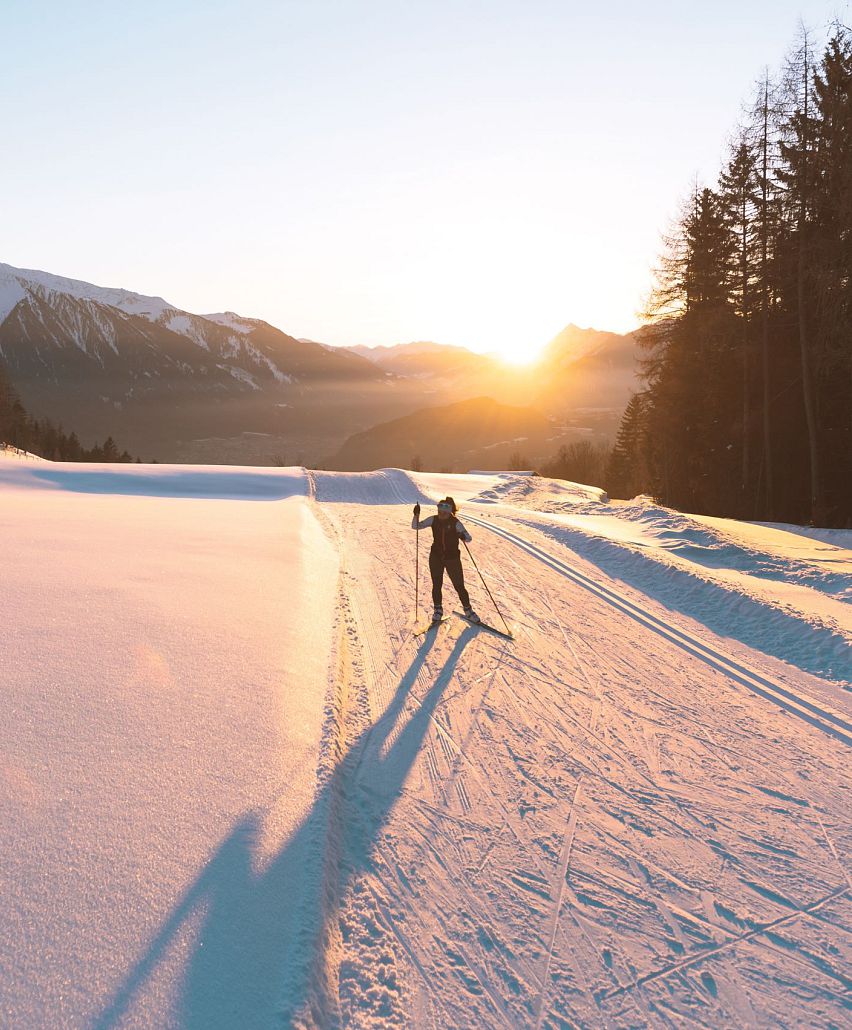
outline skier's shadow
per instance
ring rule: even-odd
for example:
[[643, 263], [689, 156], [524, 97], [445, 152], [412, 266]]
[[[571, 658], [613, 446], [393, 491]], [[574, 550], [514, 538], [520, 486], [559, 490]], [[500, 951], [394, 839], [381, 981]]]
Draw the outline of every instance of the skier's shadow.
[[[312, 1000], [316, 974], [309, 959], [332, 917], [322, 865], [340, 859], [331, 873], [342, 889], [358, 873], [370, 867], [374, 845], [395, 804], [427, 733], [430, 719], [474, 630], [464, 629], [427, 692], [404, 722], [404, 711], [413, 686], [435, 642], [432, 634], [422, 643], [381, 718], [361, 734], [336, 765], [309, 812], [275, 857], [256, 873], [253, 862], [264, 821], [263, 812], [248, 812], [234, 827], [191, 887], [186, 891], [141, 958], [126, 975], [116, 994], [91, 1024], [93, 1030], [109, 1030], [123, 1021], [139, 991], [157, 977], [158, 967], [188, 940], [191, 948], [173, 1017], [176, 1026], [197, 1029], [280, 1026]], [[337, 841], [325, 837], [337, 824]]]

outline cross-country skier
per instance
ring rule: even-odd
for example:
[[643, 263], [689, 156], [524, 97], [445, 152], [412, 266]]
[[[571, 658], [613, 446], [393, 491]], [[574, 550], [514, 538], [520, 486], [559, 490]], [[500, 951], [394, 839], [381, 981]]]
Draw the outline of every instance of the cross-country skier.
[[433, 540], [429, 555], [429, 566], [432, 582], [432, 597], [434, 608], [432, 622], [439, 622], [443, 618], [442, 595], [443, 575], [446, 570], [463, 606], [465, 617], [474, 623], [481, 620], [471, 607], [469, 595], [465, 585], [459, 549], [459, 539], [471, 542], [472, 538], [456, 515], [457, 507], [452, 497], [447, 497], [437, 503], [437, 516], [429, 516], [419, 522], [420, 504], [415, 504], [412, 522], [412, 529], [432, 528]]

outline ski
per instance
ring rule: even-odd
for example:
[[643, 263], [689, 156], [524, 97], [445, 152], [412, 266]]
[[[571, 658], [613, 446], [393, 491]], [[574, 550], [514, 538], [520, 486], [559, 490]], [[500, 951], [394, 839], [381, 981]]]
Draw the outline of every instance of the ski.
[[449, 614], [441, 619], [436, 621], [431, 621], [425, 625], [414, 628], [412, 635], [416, 637], [424, 634], [430, 630], [439, 626], [450, 619]]
[[468, 618], [461, 612], [455, 611], [454, 614], [461, 618], [471, 626], [481, 628], [489, 631], [506, 639], [511, 640], [515, 639], [513, 635], [481, 621], [475, 621]]

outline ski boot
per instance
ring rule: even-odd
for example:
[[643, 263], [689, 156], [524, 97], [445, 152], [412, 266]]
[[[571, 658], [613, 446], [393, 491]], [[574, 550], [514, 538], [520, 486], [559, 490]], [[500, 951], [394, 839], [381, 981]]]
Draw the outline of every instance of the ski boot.
[[481, 620], [477, 613], [472, 609], [473, 608], [469, 606], [464, 608], [464, 614], [465, 618], [469, 621], [473, 623], [480, 623]]

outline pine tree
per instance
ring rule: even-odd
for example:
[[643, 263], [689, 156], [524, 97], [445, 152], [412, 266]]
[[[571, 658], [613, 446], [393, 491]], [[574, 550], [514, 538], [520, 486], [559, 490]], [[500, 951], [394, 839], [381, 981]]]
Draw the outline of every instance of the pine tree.
[[813, 226], [812, 269], [817, 323], [816, 328], [819, 357], [816, 391], [824, 473], [823, 498], [836, 519], [837, 512], [852, 510], [852, 36], [847, 28], [836, 26], [819, 67], [815, 70], [813, 87], [816, 133], [813, 161]]
[[796, 259], [796, 288], [795, 305], [799, 341], [802, 395], [805, 413], [810, 471], [810, 517], [818, 526], [822, 524], [824, 513], [814, 378], [815, 351], [812, 330], [812, 316], [809, 296], [813, 281], [812, 257], [814, 240], [813, 219], [815, 152], [818, 129], [813, 112], [813, 62], [809, 40], [806, 32], [792, 63], [788, 88], [793, 109], [785, 123], [786, 137], [781, 143], [781, 155], [785, 165], [779, 170], [779, 177], [788, 188], [788, 202], [794, 221]]
[[114, 440], [111, 436], [108, 436], [103, 445], [103, 462], [115, 463], [120, 461], [120, 454]]
[[737, 395], [731, 379], [736, 333], [731, 274], [732, 240], [719, 196], [707, 188], [695, 190], [691, 204], [684, 212], [677, 232], [670, 237], [648, 310], [665, 315], [643, 342], [650, 354], [643, 367], [652, 401], [648, 414], [653, 464], [659, 471], [659, 491], [666, 503], [698, 510], [719, 510], [730, 502], [732, 437], [737, 419], [730, 400]]
[[609, 495], [621, 498], [629, 498], [641, 493], [652, 492], [648, 457], [647, 412], [649, 395], [643, 391], [631, 396], [621, 420], [615, 443], [608, 462], [605, 482]]
[[759, 266], [762, 403], [762, 419], [764, 516], [771, 520], [774, 516], [774, 469], [772, 445], [770, 335], [770, 319], [772, 299], [770, 265], [774, 207], [774, 182], [772, 176], [772, 138], [770, 134], [774, 112], [771, 99], [772, 85], [767, 69], [761, 83], [758, 103], [754, 111], [757, 127], [759, 204], [758, 227], [760, 246], [760, 261]]
[[743, 514], [749, 514], [747, 499], [751, 476], [751, 367], [750, 342], [753, 293], [757, 271], [755, 264], [755, 247], [757, 236], [758, 180], [754, 148], [742, 137], [732, 155], [727, 167], [720, 176], [720, 194], [725, 217], [736, 244], [732, 298], [741, 323], [742, 414], [741, 443], [742, 454], [741, 485], [744, 504]]

